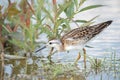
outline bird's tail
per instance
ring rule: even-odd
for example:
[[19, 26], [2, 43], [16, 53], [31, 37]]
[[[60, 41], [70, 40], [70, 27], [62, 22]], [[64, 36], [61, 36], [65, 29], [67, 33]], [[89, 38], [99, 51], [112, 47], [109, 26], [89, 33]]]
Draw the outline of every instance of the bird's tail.
[[94, 29], [93, 36], [94, 36], [98, 34], [105, 28], [109, 26], [112, 22], [112, 20], [107, 21], [102, 23], [100, 23], [91, 27], [94, 27], [95, 31]]

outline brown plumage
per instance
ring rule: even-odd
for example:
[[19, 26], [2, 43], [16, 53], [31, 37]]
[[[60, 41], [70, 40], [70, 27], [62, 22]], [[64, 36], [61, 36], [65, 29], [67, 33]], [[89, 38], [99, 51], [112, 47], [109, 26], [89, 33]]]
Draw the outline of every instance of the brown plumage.
[[72, 30], [64, 35], [61, 39], [62, 44], [65, 46], [73, 45], [80, 44], [84, 44], [90, 40], [102, 31], [105, 29], [103, 28], [105, 28], [111, 24], [112, 23], [111, 19], [110, 21], [105, 21], [107, 22], [100, 23], [96, 25], [90, 26], [80, 27]]
[[[85, 44], [98, 34], [102, 31], [108, 26], [112, 23], [112, 20], [111, 20], [101, 23], [91, 26], [80, 27], [72, 30], [64, 35], [65, 36], [62, 36], [60, 40], [52, 40], [48, 42], [46, 46], [55, 47], [58, 51], [62, 51], [74, 49], [78, 49], [83, 48]], [[40, 49], [36, 51], [37, 52], [43, 49], [43, 48]]]

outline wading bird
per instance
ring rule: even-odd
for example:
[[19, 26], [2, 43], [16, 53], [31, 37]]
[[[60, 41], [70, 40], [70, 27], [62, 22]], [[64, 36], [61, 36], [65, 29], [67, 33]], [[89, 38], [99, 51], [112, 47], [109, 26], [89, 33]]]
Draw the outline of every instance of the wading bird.
[[47, 45], [41, 48], [36, 51], [37, 52], [47, 47], [47, 46], [51, 47], [56, 48], [56, 50], [61, 52], [62, 51], [66, 51], [79, 49], [83, 49], [87, 42], [91, 40], [91, 39], [97, 35], [102, 31], [108, 26], [112, 23], [112, 20], [108, 20], [110, 21], [103, 22], [92, 26], [88, 26], [76, 28], [70, 31], [64, 35], [59, 39], [51, 40], [46, 44]]

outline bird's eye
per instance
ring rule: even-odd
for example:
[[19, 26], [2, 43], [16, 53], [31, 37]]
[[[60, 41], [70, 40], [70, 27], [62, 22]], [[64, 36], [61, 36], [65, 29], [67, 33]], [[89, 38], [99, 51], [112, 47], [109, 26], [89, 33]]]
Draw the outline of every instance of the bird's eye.
[[48, 44], [53, 44], [51, 42]]

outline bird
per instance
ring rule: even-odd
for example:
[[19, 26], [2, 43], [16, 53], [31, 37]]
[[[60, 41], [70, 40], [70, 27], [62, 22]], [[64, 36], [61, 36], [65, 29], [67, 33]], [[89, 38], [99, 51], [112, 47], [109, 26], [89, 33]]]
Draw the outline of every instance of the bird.
[[43, 47], [35, 51], [36, 53], [47, 47], [57, 48], [55, 49], [59, 52], [60, 52], [72, 50], [77, 50], [85, 47], [86, 44], [93, 38], [99, 34], [113, 22], [112, 20], [108, 20], [110, 21], [103, 22], [95, 25], [89, 26], [79, 27], [72, 30], [63, 35], [60, 39], [55, 39], [48, 41], [48, 43]]

